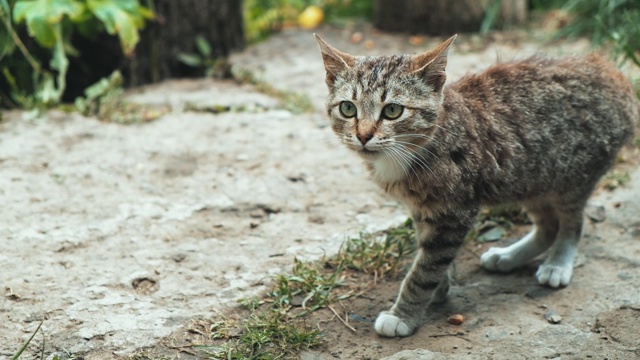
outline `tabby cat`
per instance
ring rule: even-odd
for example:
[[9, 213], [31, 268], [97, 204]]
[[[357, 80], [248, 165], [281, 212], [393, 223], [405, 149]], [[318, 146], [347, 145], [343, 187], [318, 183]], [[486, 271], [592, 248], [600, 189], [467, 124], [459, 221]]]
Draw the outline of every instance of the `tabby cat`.
[[631, 85], [626, 78], [598, 55], [557, 59], [536, 56], [520, 61], [498, 64], [477, 75], [469, 75], [445, 87], [448, 50], [455, 36], [423, 54], [370, 57], [348, 55], [332, 47], [316, 35], [324, 63], [329, 94], [327, 107], [332, 129], [342, 143], [361, 157], [376, 183], [410, 209], [417, 233], [418, 252], [392, 308], [380, 314], [375, 323], [376, 333], [389, 337], [411, 335], [423, 321], [429, 303], [445, 300], [449, 287], [448, 268], [482, 206], [509, 203], [521, 204], [534, 224], [533, 230], [519, 241], [505, 248], [490, 248], [480, 259], [482, 266], [491, 271], [507, 272], [526, 263], [546, 251], [547, 255], [536, 274], [537, 282], [555, 288], [567, 285], [570, 281], [578, 242], [582, 233], [584, 207], [599, 179], [612, 165], [622, 144], [633, 135], [639, 116], [639, 106]]

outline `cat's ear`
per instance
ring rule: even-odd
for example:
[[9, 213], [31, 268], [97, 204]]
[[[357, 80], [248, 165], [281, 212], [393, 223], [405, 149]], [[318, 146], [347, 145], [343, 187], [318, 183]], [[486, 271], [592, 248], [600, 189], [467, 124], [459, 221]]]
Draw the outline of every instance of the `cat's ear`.
[[413, 72], [418, 73], [426, 80], [428, 84], [433, 85], [434, 91], [438, 92], [441, 91], [446, 80], [446, 74], [445, 69], [447, 64], [447, 60], [450, 44], [456, 39], [457, 35], [454, 35], [433, 49], [421, 54], [415, 55], [411, 57], [411, 68]]
[[353, 67], [355, 63], [355, 58], [351, 55], [347, 54], [336, 49], [331, 46], [323, 40], [316, 34], [314, 34], [316, 40], [320, 48], [326, 72], [326, 81], [327, 85], [332, 86], [338, 74], [344, 70]]

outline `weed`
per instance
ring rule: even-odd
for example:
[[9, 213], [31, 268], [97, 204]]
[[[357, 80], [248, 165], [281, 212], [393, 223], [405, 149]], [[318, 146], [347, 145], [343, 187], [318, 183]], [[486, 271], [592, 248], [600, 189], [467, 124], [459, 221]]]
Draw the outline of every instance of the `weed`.
[[238, 358], [270, 359], [276, 358], [280, 355], [293, 355], [301, 350], [320, 345], [322, 341], [321, 333], [317, 330], [288, 318], [280, 312], [268, 311], [252, 314], [248, 318], [243, 320], [241, 324], [244, 330], [238, 338], [234, 347], [230, 347], [231, 351], [226, 353], [231, 355], [231, 359]]
[[123, 100], [123, 91], [122, 87], [123, 79], [119, 71], [115, 71], [108, 78], [104, 78], [89, 87], [85, 91], [85, 96], [76, 98], [75, 103], [75, 109], [87, 116], [95, 116], [104, 121], [113, 122], [123, 124], [128, 124], [152, 121], [165, 114], [170, 111], [168, 107], [156, 108], [138, 104], [128, 103]]
[[594, 44], [599, 45], [606, 42], [612, 44], [615, 55], [622, 55], [624, 60], [630, 60], [640, 67], [640, 58], [638, 52], [640, 48], [640, 12], [640, 2], [633, 0], [569, 0], [564, 4], [563, 8], [574, 15], [573, 20], [559, 32], [560, 35], [571, 36], [590, 35]]
[[323, 345], [325, 340], [319, 329], [306, 323], [306, 317], [310, 312], [321, 309], [341, 300], [356, 296], [371, 286], [372, 282], [353, 281], [353, 273], [363, 273], [373, 277], [373, 284], [378, 279], [398, 272], [404, 262], [414, 250], [412, 221], [408, 219], [403, 225], [374, 234], [362, 233], [357, 237], [346, 240], [335, 257], [314, 262], [306, 262], [295, 259], [291, 273], [276, 275], [273, 286], [264, 298], [250, 298], [239, 301], [245, 310], [243, 318], [233, 319], [223, 316], [218, 319], [196, 319], [188, 329], [189, 333], [196, 335], [200, 339], [190, 340], [192, 349], [204, 352], [210, 357], [216, 359], [271, 359], [294, 358], [299, 351]]
[[397, 272], [400, 263], [416, 250], [416, 246], [413, 240], [414, 232], [411, 219], [407, 219], [405, 223], [399, 227], [388, 229], [382, 238], [379, 234], [373, 234], [361, 233], [359, 237], [347, 240], [342, 246], [337, 256], [327, 261], [334, 268], [339, 269], [343, 267], [376, 276], [376, 278], [381, 278], [388, 274]]
[[195, 39], [196, 48], [198, 53], [186, 53], [182, 52], [177, 55], [179, 61], [186, 65], [194, 68], [203, 69], [205, 76], [223, 79], [232, 77], [230, 64], [226, 58], [215, 58], [212, 54], [212, 47], [208, 40], [199, 34]]
[[129, 356], [129, 360], [170, 360], [171, 358], [164, 356], [156, 356], [149, 354], [144, 351], [142, 351]]
[[601, 181], [601, 185], [606, 189], [611, 191], [628, 183], [630, 179], [630, 176], [628, 172], [624, 172], [616, 170], [613, 170], [606, 174]]
[[[41, 321], [34, 332], [21, 348], [18, 351], [18, 352], [11, 357], [11, 360], [15, 360], [19, 359], [22, 354], [27, 348], [30, 344], [33, 339], [40, 329], [43, 323], [43, 321]], [[43, 352], [44, 350], [44, 341], [43, 343]]]
[[[9, 88], [8, 95], [2, 94], [3, 102], [9, 105], [17, 105], [27, 108], [41, 109], [59, 104], [66, 87], [66, 78], [69, 65], [68, 55], [77, 55], [78, 51], [71, 46], [71, 38], [74, 33], [90, 38], [103, 31], [119, 37], [121, 47], [124, 53], [130, 56], [139, 40], [139, 30], [143, 27], [146, 20], [153, 17], [152, 12], [139, 4], [137, 0], [106, 0], [98, 2], [86, 2], [82, 0], [53, 1], [47, 0], [22, 0], [12, 1], [0, 0], [0, 27], [4, 28], [0, 37], [0, 59], [7, 57], [6, 66], [2, 66], [2, 74]], [[36, 46], [27, 47], [18, 34], [17, 27], [24, 23]], [[48, 65], [43, 65], [44, 60], [48, 60]]]
[[530, 221], [520, 206], [511, 204], [496, 206], [483, 208], [480, 212], [473, 227], [466, 237], [465, 241], [475, 240], [482, 242], [487, 242], [498, 241], [505, 235], [508, 230], [512, 229], [514, 225], [519, 225], [530, 224]]
[[252, 311], [245, 317], [239, 320], [223, 317], [222, 320], [198, 319], [194, 320], [188, 331], [199, 336], [202, 341], [195, 341], [194, 349], [207, 354], [214, 359], [270, 359], [291, 358], [299, 351], [321, 345], [324, 341], [319, 330], [311, 327], [301, 319], [291, 318], [286, 312], [269, 310]]
[[262, 80], [257, 79], [251, 72], [244, 70], [236, 70], [233, 74], [234, 78], [239, 82], [253, 85], [257, 91], [276, 98], [279, 99], [282, 104], [283, 108], [295, 114], [298, 114], [312, 111], [313, 107], [310, 98], [305, 95], [290, 91], [280, 90]]

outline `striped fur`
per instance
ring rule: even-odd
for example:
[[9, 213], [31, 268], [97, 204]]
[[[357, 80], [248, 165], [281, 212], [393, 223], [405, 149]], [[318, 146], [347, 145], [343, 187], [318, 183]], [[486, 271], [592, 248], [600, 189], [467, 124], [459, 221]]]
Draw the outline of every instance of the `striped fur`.
[[[509, 271], [528, 262], [546, 251], [548, 256], [536, 275], [539, 282], [553, 287], [566, 286], [571, 278], [573, 261], [581, 234], [583, 208], [598, 180], [612, 165], [622, 144], [632, 136], [639, 116], [639, 107], [631, 86], [624, 76], [596, 54], [581, 58], [550, 59], [535, 56], [518, 62], [498, 64], [477, 75], [470, 75], [444, 88], [448, 49], [455, 36], [432, 50], [419, 55], [400, 55], [373, 57], [357, 57], [338, 51], [317, 37], [326, 69], [329, 94], [327, 109], [333, 131], [346, 146], [360, 155], [377, 183], [391, 195], [405, 203], [411, 211], [417, 231], [418, 253], [392, 308], [380, 314], [374, 327], [381, 336], [409, 336], [419, 327], [429, 302], [443, 300], [449, 287], [447, 271], [482, 205], [516, 202], [524, 206], [535, 225], [531, 233], [510, 247], [489, 249], [482, 257], [480, 262], [488, 270]], [[403, 114], [391, 121], [383, 117], [383, 109], [388, 103], [404, 106]], [[353, 102], [358, 114], [348, 119], [338, 110], [343, 101]]]

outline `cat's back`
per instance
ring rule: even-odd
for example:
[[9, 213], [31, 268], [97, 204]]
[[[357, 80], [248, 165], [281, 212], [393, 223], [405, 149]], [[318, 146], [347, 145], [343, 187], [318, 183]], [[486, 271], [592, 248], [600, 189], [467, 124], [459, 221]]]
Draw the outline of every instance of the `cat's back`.
[[515, 117], [523, 121], [546, 118], [556, 118], [588, 117], [596, 121], [612, 121], [620, 126], [633, 127], [638, 123], [640, 106], [634, 92], [633, 87], [627, 78], [610, 63], [598, 54], [591, 54], [586, 56], [579, 56], [560, 58], [553, 58], [537, 55], [522, 60], [495, 64], [482, 72], [466, 76], [449, 86], [449, 89], [460, 94], [472, 112], [487, 112], [498, 116]]
[[465, 98], [489, 98], [498, 101], [503, 96], [514, 99], [526, 97], [529, 102], [541, 99], [555, 98], [561, 95], [589, 96], [593, 101], [593, 91], [608, 98], [637, 103], [632, 86], [626, 77], [610, 63], [598, 54], [592, 54], [585, 56], [577, 56], [561, 58], [552, 58], [541, 55], [535, 55], [522, 60], [495, 64], [484, 71], [466, 76], [451, 85], [450, 88], [462, 93]]

